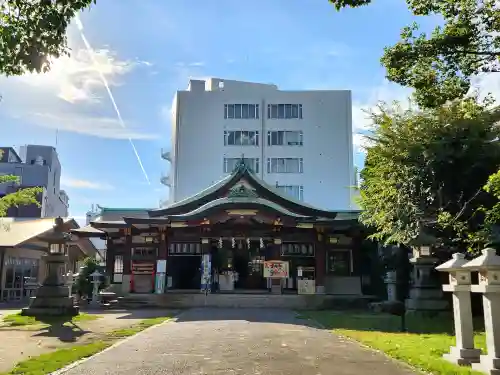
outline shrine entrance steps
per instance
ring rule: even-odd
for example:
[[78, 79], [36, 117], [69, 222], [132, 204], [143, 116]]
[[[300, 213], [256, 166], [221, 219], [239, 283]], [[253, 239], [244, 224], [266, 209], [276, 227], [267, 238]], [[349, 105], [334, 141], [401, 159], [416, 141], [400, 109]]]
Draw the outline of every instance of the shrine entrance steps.
[[206, 295], [198, 291], [197, 293], [174, 293], [170, 292], [165, 294], [130, 294], [117, 299], [116, 307], [132, 309], [135, 308], [168, 308], [172, 309], [185, 308], [210, 307], [231, 308], [259, 308], [308, 309], [312, 310], [317, 309], [363, 309], [367, 308], [368, 304], [374, 300], [372, 297], [359, 295], [352, 296], [330, 295], [301, 295], [258, 293], [246, 293], [230, 294], [216, 293]]

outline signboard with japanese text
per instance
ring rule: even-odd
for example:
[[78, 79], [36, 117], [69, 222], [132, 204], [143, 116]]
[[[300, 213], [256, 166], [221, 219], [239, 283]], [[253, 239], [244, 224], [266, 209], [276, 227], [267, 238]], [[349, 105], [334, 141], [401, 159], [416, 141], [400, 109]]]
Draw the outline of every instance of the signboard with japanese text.
[[280, 261], [278, 260], [274, 261], [265, 261], [263, 264], [263, 276], [266, 278], [285, 278], [289, 277], [289, 262], [285, 261]]

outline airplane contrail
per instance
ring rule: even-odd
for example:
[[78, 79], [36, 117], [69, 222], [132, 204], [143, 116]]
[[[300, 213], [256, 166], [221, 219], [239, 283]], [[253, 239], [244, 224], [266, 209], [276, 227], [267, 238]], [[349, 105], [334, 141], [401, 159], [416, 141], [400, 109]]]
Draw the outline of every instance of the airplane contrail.
[[[106, 78], [99, 67], [99, 65], [95, 57], [94, 51], [84, 34], [84, 29], [82, 23], [77, 13], [75, 18], [76, 24], [79, 31], [82, 39], [87, 49], [103, 83], [117, 115], [120, 125], [125, 129], [127, 128], [122, 117], [119, 109], [110, 88]], [[133, 138], [128, 137], [128, 140], [135, 154], [137, 160], [144, 176], [148, 184], [151, 185], [151, 183], [138, 152], [132, 139]]]

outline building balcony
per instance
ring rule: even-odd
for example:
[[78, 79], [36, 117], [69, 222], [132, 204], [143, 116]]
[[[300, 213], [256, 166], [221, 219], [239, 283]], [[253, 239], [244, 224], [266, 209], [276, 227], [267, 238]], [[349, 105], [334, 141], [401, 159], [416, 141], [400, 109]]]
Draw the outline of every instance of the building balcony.
[[161, 154], [162, 158], [168, 161], [169, 162], [173, 161], [172, 160], [171, 156], [171, 152], [166, 150], [162, 148], [161, 150]]
[[161, 183], [169, 187], [173, 186], [172, 185], [172, 180], [170, 176], [168, 175], [162, 175], [160, 179]]

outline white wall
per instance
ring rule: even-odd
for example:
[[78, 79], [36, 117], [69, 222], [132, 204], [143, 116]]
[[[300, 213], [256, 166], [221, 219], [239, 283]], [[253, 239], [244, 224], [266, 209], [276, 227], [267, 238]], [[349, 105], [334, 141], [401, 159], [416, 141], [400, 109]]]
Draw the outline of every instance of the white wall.
[[[173, 103], [172, 160], [171, 176], [173, 184], [171, 190], [173, 200], [177, 201], [197, 193], [223, 177], [223, 157], [241, 157], [242, 153], [248, 158], [259, 157], [260, 161], [259, 176], [272, 185], [304, 185], [304, 202], [326, 209], [339, 210], [352, 208], [352, 187], [354, 183], [354, 174], [352, 145], [351, 92], [347, 90], [325, 91], [280, 91], [273, 85], [267, 85], [215, 79], [206, 82], [193, 80], [190, 84], [191, 91], [178, 91]], [[268, 157], [302, 157], [304, 161], [303, 173], [267, 174], [267, 161]], [[304, 146], [267, 146], [267, 133], [271, 130], [302, 130]], [[259, 146], [224, 146], [224, 130], [259, 130]], [[304, 118], [277, 120], [267, 118], [267, 104], [302, 104]], [[260, 104], [260, 119], [224, 119], [224, 104]], [[219, 88], [219, 80], [224, 82], [223, 88]]]

